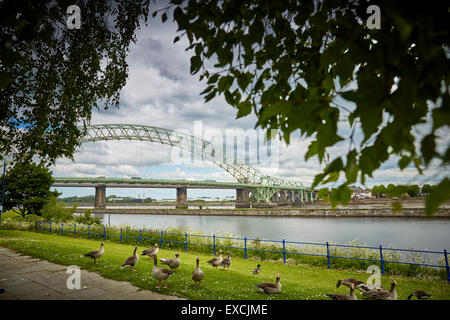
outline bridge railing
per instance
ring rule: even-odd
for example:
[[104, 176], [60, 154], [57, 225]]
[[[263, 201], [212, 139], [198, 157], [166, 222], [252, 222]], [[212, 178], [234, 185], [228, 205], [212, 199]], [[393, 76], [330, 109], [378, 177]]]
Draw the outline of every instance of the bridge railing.
[[100, 240], [110, 240], [125, 244], [135, 244], [151, 246], [158, 242], [160, 248], [197, 251], [217, 255], [219, 250], [225, 249], [230, 252], [232, 256], [240, 256], [246, 259], [250, 256], [261, 259], [281, 260], [285, 264], [289, 262], [309, 263], [315, 265], [321, 265], [326, 264], [328, 268], [332, 266], [341, 267], [353, 267], [366, 268], [371, 264], [375, 263], [380, 266], [381, 274], [394, 270], [394, 265], [408, 266], [403, 271], [409, 274], [417, 267], [423, 267], [445, 272], [447, 280], [450, 284], [450, 269], [448, 261], [448, 253], [446, 249], [440, 251], [409, 249], [378, 246], [346, 245], [342, 244], [295, 241], [265, 239], [241, 237], [233, 237], [211, 234], [196, 234], [169, 232], [162, 230], [156, 230], [92, 226], [46, 222], [39, 222], [36, 231], [67, 236]]

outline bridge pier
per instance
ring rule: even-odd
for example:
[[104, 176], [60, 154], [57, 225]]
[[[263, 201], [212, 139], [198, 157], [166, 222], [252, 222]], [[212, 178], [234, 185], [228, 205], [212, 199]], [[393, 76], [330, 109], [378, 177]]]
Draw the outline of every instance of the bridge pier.
[[176, 188], [177, 192], [176, 201], [176, 208], [179, 209], [186, 209], [188, 208], [187, 203], [187, 188], [185, 187], [179, 187], [181, 188]]
[[300, 207], [304, 205], [304, 202], [303, 191], [293, 191], [293, 199], [292, 206], [295, 207]]
[[237, 188], [236, 191], [236, 200], [235, 207], [238, 208], [250, 208], [250, 204], [249, 191], [247, 188]]
[[105, 209], [106, 207], [106, 186], [96, 186], [95, 189], [95, 194], [94, 209]]

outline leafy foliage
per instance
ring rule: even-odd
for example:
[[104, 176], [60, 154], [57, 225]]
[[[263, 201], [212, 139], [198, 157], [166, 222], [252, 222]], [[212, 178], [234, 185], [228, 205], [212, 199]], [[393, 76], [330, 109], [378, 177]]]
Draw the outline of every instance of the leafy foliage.
[[24, 217], [30, 214], [41, 215], [40, 211], [51, 198], [58, 196], [58, 191], [50, 191], [50, 188], [54, 182], [50, 171], [42, 165], [39, 165], [35, 163], [28, 163], [18, 162], [6, 172], [5, 182], [4, 207], [5, 210], [11, 210], [20, 213]]
[[57, 202], [55, 196], [51, 196], [49, 200], [40, 211], [45, 221], [60, 222], [67, 222], [72, 220], [74, 212], [77, 208], [76, 206], [72, 207], [65, 207], [62, 202]]
[[148, 15], [149, 0], [137, 1], [77, 1], [81, 14], [81, 29], [68, 29], [66, 23], [69, 16], [65, 11], [74, 1], [58, 0], [29, 1], [23, 0], [7, 0], [0, 2], [0, 155], [11, 153], [17, 158], [28, 159], [37, 154], [44, 160], [52, 161], [61, 156], [72, 157], [74, 150], [79, 144], [78, 140], [83, 131], [77, 128], [77, 124], [85, 125], [89, 122], [92, 108], [106, 108], [119, 105], [119, 90], [125, 85], [128, 69], [126, 58], [130, 42], [135, 40], [134, 32]]
[[86, 225], [101, 225], [101, 223], [100, 219], [92, 216], [91, 211], [90, 209], [86, 209], [82, 216], [79, 216], [75, 218], [75, 222]]
[[[405, 4], [394, 1], [376, 1], [381, 10], [381, 29], [369, 29], [366, 25], [369, 15], [366, 10], [369, 4], [359, 1], [298, 1], [294, 0], [276, 1], [186, 1], [173, 0], [169, 6], [153, 13], [153, 17], [162, 12], [162, 21], [167, 20], [167, 12], [172, 12], [179, 32], [173, 42], [187, 36], [190, 45], [187, 49], [193, 51], [190, 71], [206, 81], [206, 88], [202, 93], [206, 102], [223, 93], [228, 104], [236, 108], [238, 118], [254, 112], [258, 118], [256, 125], [263, 128], [280, 130], [285, 141], [289, 144], [291, 134], [297, 130], [305, 137], [313, 138], [306, 154], [306, 160], [316, 156], [325, 166], [324, 171], [316, 176], [312, 187], [337, 181], [342, 176], [346, 180], [329, 195], [332, 203], [349, 201], [349, 186], [359, 179], [362, 184], [389, 158], [398, 157], [400, 170], [412, 165], [421, 173], [434, 159], [442, 166], [448, 166], [450, 159], [450, 148], [439, 152], [436, 143], [440, 130], [450, 124], [450, 83], [448, 7], [443, 1], [431, 4], [424, 1]], [[436, 208], [440, 201], [450, 198], [450, 189], [444, 183], [438, 185], [427, 200], [427, 209]], [[348, 153], [328, 161], [329, 149], [344, 141], [349, 142]], [[429, 123], [429, 132], [413, 136], [413, 129], [424, 123]], [[348, 132], [337, 132], [340, 119], [349, 128]], [[339, 102], [342, 99], [352, 102], [353, 108], [342, 107]], [[360, 132], [362, 139], [356, 139], [356, 132]]]

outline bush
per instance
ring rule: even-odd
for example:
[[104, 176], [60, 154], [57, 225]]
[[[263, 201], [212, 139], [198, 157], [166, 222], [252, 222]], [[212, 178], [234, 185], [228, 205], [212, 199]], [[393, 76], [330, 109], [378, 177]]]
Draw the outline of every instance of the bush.
[[99, 218], [97, 218], [93, 217], [91, 213], [91, 209], [86, 209], [83, 215], [75, 218], [75, 222], [86, 225], [94, 225], [101, 226], [101, 222]]
[[73, 215], [76, 210], [77, 206], [71, 207], [65, 207], [63, 203], [56, 201], [56, 197], [52, 196], [48, 202], [44, 206], [40, 211], [44, 220], [48, 221], [57, 222], [67, 222], [73, 220]]

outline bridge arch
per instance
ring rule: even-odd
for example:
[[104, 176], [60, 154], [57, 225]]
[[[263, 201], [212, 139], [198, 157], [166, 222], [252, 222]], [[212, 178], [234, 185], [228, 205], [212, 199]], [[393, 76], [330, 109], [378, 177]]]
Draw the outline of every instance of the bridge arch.
[[[222, 149], [214, 145], [210, 142], [188, 134], [169, 129], [152, 126], [128, 124], [98, 124], [94, 125], [88, 125], [81, 141], [82, 143], [99, 141], [118, 140], [128, 140], [145, 141], [167, 145], [178, 148], [185, 151], [192, 152], [193, 150], [204, 159], [208, 160], [223, 169], [236, 179], [240, 183], [249, 184], [255, 186], [250, 188], [252, 195], [257, 201], [269, 202], [273, 194], [277, 191], [279, 186], [286, 187], [291, 187], [296, 189], [303, 188], [308, 191], [300, 182], [285, 180], [263, 174], [255, 168], [231, 158], [227, 155], [223, 153]], [[258, 188], [258, 186], [264, 186], [264, 188]]]

